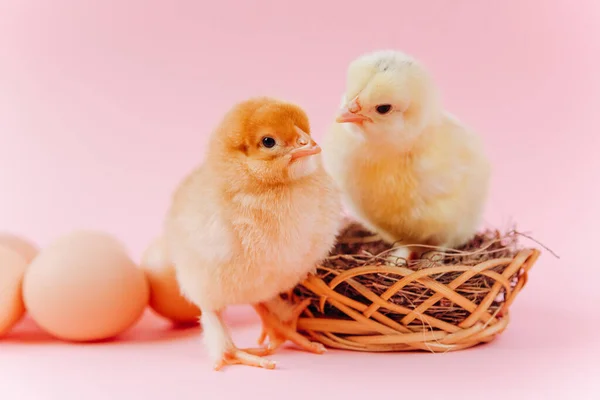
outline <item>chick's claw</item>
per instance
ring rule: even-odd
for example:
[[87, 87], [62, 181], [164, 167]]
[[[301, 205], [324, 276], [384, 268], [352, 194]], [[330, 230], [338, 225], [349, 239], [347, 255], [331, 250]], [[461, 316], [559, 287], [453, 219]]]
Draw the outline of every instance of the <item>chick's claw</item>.
[[[262, 346], [268, 336], [270, 339], [270, 347], [274, 347], [271, 345], [277, 343], [276, 347], [279, 347], [287, 339], [277, 332], [276, 328], [270, 325], [274, 322], [269, 319], [263, 318], [263, 313], [270, 314], [270, 312], [267, 307], [261, 306], [263, 310], [257, 310], [263, 321], [262, 331], [257, 343]], [[306, 299], [294, 307], [289, 318], [283, 322], [279, 320], [279, 324], [288, 325], [293, 331], [297, 331], [297, 326], [298, 318], [310, 303], [310, 299]]]
[[250, 349], [242, 350], [234, 348], [225, 352], [221, 360], [215, 364], [214, 369], [217, 371], [221, 370], [225, 365], [243, 365], [269, 369], [275, 369], [276, 365], [274, 361], [261, 357], [267, 354], [263, 351], [266, 349]]
[[267, 337], [270, 339], [266, 349], [272, 352], [279, 348], [282, 344], [289, 340], [301, 348], [312, 353], [321, 354], [326, 351], [325, 347], [320, 343], [312, 342], [297, 332], [297, 326], [298, 318], [310, 303], [310, 299], [307, 299], [295, 306], [288, 319], [281, 321], [276, 315], [272, 314], [266, 306], [261, 304], [254, 307], [261, 318], [263, 326], [261, 334], [258, 341], [259, 345], [263, 344]]

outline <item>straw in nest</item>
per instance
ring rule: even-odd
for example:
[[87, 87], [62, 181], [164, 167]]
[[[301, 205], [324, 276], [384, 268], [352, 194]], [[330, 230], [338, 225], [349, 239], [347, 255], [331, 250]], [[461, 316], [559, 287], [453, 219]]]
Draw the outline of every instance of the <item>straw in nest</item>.
[[316, 274], [310, 276], [293, 291], [294, 302], [309, 298], [313, 300], [298, 322], [298, 330], [311, 339], [330, 347], [362, 351], [388, 351], [421, 350], [443, 352], [464, 349], [492, 340], [505, 329], [509, 321], [509, 308], [517, 295], [527, 282], [527, 273], [539, 256], [539, 250], [518, 247], [518, 233], [512, 231], [502, 235], [497, 231], [486, 231], [477, 235], [466, 245], [459, 249], [445, 249], [433, 248], [419, 260], [390, 259], [389, 253], [394, 249], [359, 224], [350, 224], [340, 235], [332, 253], [317, 269]]

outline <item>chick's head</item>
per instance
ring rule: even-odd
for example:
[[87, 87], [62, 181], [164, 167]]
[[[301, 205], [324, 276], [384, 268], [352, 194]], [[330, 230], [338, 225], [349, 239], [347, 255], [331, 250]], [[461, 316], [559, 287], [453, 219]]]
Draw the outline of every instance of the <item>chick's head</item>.
[[342, 99], [342, 107], [337, 117], [336, 122], [347, 124], [350, 131], [363, 135], [365, 139], [389, 143], [409, 143], [416, 138], [423, 129], [439, 119], [441, 111], [436, 90], [428, 74], [412, 57], [397, 51], [378, 51], [360, 57], [351, 62], [347, 70], [346, 89]]
[[318, 166], [316, 157], [321, 151], [320, 146], [312, 139], [307, 115], [300, 107], [294, 104], [266, 97], [250, 99], [235, 106], [228, 115], [222, 131], [226, 149], [233, 157], [229, 160], [235, 163], [241, 173], [245, 173], [262, 182], [275, 184], [284, 183], [305, 177], [315, 172]]

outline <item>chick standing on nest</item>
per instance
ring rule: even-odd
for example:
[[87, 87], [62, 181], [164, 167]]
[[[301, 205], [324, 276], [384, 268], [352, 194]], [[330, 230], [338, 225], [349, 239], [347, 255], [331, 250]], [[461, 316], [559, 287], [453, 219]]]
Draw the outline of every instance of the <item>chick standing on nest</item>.
[[[201, 309], [205, 343], [217, 370], [225, 364], [242, 364], [272, 369], [276, 364], [263, 356], [270, 354], [286, 340], [290, 340], [306, 350], [317, 353], [324, 353], [324, 347], [301, 336], [295, 329], [296, 320], [308, 301], [294, 307], [280, 298], [278, 294], [291, 290], [315, 268], [317, 262], [326, 257], [333, 246], [341, 219], [341, 202], [334, 183], [321, 166], [320, 148], [310, 136], [308, 119], [304, 111], [295, 105], [267, 98], [254, 98], [236, 105], [227, 114], [211, 138], [204, 163], [184, 180], [175, 192], [165, 225], [165, 234], [169, 255], [174, 264], [182, 293]], [[222, 310], [233, 304], [251, 304], [262, 318], [263, 330], [259, 344], [268, 336], [271, 341], [267, 347], [242, 350], [235, 346], [221, 317]]]
[[[345, 205], [357, 220], [388, 242], [406, 246], [416, 244], [451, 248], [463, 245], [475, 234], [481, 219], [487, 195], [490, 176], [490, 167], [479, 138], [443, 109], [432, 81], [424, 69], [411, 57], [397, 51], [379, 51], [357, 58], [348, 66], [346, 90], [342, 100], [342, 109], [322, 142], [325, 168], [340, 187]], [[425, 249], [416, 247], [399, 247], [394, 255], [406, 258], [417, 256]]]

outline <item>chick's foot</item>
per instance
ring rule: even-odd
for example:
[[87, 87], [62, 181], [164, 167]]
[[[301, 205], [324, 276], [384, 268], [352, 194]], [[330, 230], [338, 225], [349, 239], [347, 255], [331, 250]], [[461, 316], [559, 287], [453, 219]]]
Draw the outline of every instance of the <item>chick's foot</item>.
[[312, 342], [297, 332], [297, 326], [298, 318], [310, 303], [310, 299], [306, 299], [294, 307], [289, 315], [286, 319], [282, 320], [279, 316], [272, 312], [266, 304], [262, 303], [253, 306], [262, 320], [262, 332], [258, 340], [258, 345], [263, 345], [264, 341], [269, 337], [269, 342], [265, 348], [271, 354], [277, 350], [280, 346], [288, 340], [292, 342], [304, 350], [317, 354], [321, 354], [326, 351], [325, 347], [320, 343]]
[[214, 369], [218, 371], [222, 369], [226, 365], [243, 365], [269, 369], [274, 369], [277, 364], [273, 361], [262, 357], [268, 354], [267, 349], [260, 348], [254, 349], [239, 349], [232, 347], [224, 352], [222, 359], [216, 363]]
[[273, 361], [263, 358], [268, 352], [263, 349], [238, 349], [234, 344], [222, 318], [222, 310], [211, 310], [206, 308], [202, 315], [202, 322], [204, 326], [204, 337], [211, 358], [215, 362], [214, 369], [218, 371], [226, 365], [244, 365], [264, 368], [269, 369], [275, 369], [275, 364]]

